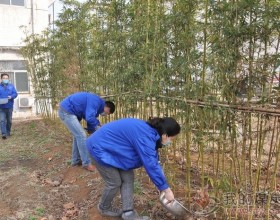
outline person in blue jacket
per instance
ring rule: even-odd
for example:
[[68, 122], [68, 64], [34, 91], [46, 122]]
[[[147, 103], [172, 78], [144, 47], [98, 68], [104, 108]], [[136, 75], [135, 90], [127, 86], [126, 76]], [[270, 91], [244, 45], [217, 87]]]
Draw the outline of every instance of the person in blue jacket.
[[[166, 199], [170, 202], [174, 200], [174, 196], [167, 182], [158, 158], [158, 149], [169, 145], [173, 139], [180, 131], [180, 126], [175, 119], [168, 117], [162, 118], [150, 118], [147, 122], [139, 119], [131, 118], [127, 118], [114, 121], [107, 123], [86, 139], [86, 145], [98, 171], [105, 182], [105, 186], [99, 203], [97, 207], [101, 215], [114, 217], [121, 216], [123, 220], [149, 220], [148, 216], [139, 216], [134, 209], [133, 202], [134, 174], [134, 169], [144, 166], [145, 169], [151, 180], [160, 191], [164, 191]], [[122, 209], [112, 208], [112, 202], [118, 191], [120, 191], [122, 204]]]
[[73, 135], [72, 154], [72, 160], [71, 162], [72, 166], [82, 165], [86, 169], [90, 171], [94, 171], [95, 167], [91, 163], [90, 156], [88, 153], [86, 146], [86, 138], [87, 136], [85, 130], [80, 122], [83, 118], [86, 121], [87, 127], [86, 129], [89, 134], [93, 133], [97, 128], [101, 126], [100, 121], [96, 118], [100, 115], [105, 116], [111, 114], [115, 111], [115, 106], [113, 102], [109, 101], [105, 101], [97, 95], [91, 93], [85, 92], [78, 92], [70, 95], [60, 102], [60, 107], [58, 113], [61, 120]]
[[10, 83], [9, 79], [9, 75], [5, 73], [1, 74], [0, 94], [0, 99], [4, 100], [8, 100], [0, 103], [0, 115], [1, 125], [2, 139], [6, 139], [7, 137], [11, 135], [12, 119], [13, 108], [14, 104], [14, 100], [18, 95], [16, 90], [13, 84]]

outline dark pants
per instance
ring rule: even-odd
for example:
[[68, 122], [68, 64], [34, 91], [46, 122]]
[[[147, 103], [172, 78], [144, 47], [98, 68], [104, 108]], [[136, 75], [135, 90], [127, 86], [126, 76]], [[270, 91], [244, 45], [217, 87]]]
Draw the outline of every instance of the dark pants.
[[94, 163], [101, 176], [105, 182], [105, 187], [102, 194], [100, 202], [100, 208], [105, 210], [110, 208], [113, 200], [117, 193], [120, 191], [122, 203], [122, 210], [125, 211], [129, 210], [133, 210], [133, 201], [134, 179], [134, 172], [133, 170], [129, 170], [127, 171], [119, 169], [112, 167], [103, 166], [94, 161]]
[[1, 128], [2, 136], [10, 136], [12, 123], [12, 116], [13, 110], [11, 107], [10, 109], [4, 108], [0, 108], [0, 114]]

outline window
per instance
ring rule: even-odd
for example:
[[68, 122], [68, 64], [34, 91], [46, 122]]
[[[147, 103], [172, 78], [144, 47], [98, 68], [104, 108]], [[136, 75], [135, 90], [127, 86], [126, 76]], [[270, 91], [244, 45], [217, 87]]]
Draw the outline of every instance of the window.
[[28, 79], [27, 72], [17, 72], [13, 73], [15, 74], [15, 86], [18, 92], [29, 92], [29, 84]]
[[11, 5], [24, 6], [24, 0], [11, 0]]
[[25, 61], [21, 60], [1, 61], [0, 59], [0, 67], [1, 71], [0, 73], [5, 73], [9, 74], [9, 78], [11, 83], [14, 84], [15, 88], [17, 89], [18, 93], [30, 93], [29, 85], [29, 81], [27, 71], [25, 64]]
[[9, 74], [9, 78], [11, 83], [14, 84], [15, 87], [18, 93], [29, 93], [29, 85], [28, 76], [26, 71], [16, 71], [14, 72], [4, 72], [8, 74]]
[[10, 5], [10, 0], [0, 0], [0, 4], [5, 4]]
[[24, 6], [25, 0], [0, 0], [0, 4], [12, 5], [19, 6]]

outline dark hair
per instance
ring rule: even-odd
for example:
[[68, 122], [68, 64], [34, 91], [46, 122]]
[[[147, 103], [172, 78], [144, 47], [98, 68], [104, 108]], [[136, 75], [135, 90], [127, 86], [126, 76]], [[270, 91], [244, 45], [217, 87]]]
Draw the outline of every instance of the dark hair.
[[1, 76], [1, 80], [2, 78], [2, 77], [6, 75], [7, 76], [9, 77], [9, 74], [5, 73], [2, 73]]
[[161, 136], [164, 134], [166, 134], [168, 136], [174, 136], [178, 134], [179, 134], [181, 129], [179, 124], [178, 123], [174, 118], [170, 117], [166, 117], [162, 118], [157, 117], [155, 118], [150, 118], [147, 122], [150, 126], [156, 129], [160, 136]]
[[109, 108], [110, 108], [110, 112], [111, 114], [114, 113], [115, 109], [115, 104], [111, 101], [105, 101], [105, 106]]

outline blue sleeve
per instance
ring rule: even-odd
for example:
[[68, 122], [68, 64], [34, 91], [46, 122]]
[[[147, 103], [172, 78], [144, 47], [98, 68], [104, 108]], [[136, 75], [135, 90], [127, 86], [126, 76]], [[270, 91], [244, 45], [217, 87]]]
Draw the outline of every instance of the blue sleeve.
[[141, 137], [143, 138], [139, 138], [134, 141], [135, 149], [139, 155], [146, 171], [152, 181], [160, 191], [167, 189], [169, 186], [166, 179], [161, 166], [160, 165], [158, 161], [158, 154], [156, 150], [155, 149], [155, 142], [148, 137]]
[[87, 129], [90, 133], [91, 132], [95, 131], [96, 127], [101, 124], [97, 118], [99, 114], [98, 112], [99, 106], [99, 102], [97, 100], [89, 98], [87, 102], [87, 106], [85, 114], [85, 120], [87, 123]]

